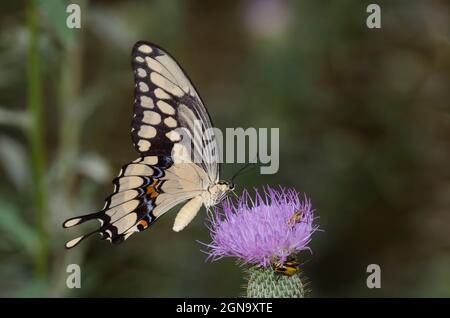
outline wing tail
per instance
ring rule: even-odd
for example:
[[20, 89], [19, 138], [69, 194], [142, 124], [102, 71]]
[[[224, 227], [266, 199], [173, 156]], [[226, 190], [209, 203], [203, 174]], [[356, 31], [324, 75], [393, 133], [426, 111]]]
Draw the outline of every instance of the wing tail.
[[[150, 215], [152, 208], [147, 205], [144, 200], [136, 209], [127, 213], [112, 221], [110, 216], [109, 216], [102, 211], [90, 214], [69, 219], [63, 223], [63, 227], [68, 228], [79, 225], [87, 221], [95, 219], [99, 220], [101, 224], [99, 228], [93, 231], [75, 238], [69, 241], [65, 244], [66, 248], [70, 249], [76, 246], [86, 238], [98, 232], [103, 238], [109, 240], [113, 243], [119, 243], [123, 241], [135, 232], [138, 232], [148, 227], [155, 220]], [[146, 225], [145, 227], [137, 226], [140, 224]]]
[[62, 224], [63, 228], [69, 228], [85, 223], [85, 222], [90, 220], [97, 219], [101, 224], [101, 226], [104, 222], [102, 211], [98, 212], [97, 212], [80, 216], [71, 218], [67, 220]]
[[101, 230], [96, 230], [89, 233], [82, 235], [71, 240], [66, 243], [65, 246], [68, 249], [70, 249], [78, 245], [81, 241], [90, 236], [96, 233], [100, 233], [103, 237], [103, 234], [99, 231]]

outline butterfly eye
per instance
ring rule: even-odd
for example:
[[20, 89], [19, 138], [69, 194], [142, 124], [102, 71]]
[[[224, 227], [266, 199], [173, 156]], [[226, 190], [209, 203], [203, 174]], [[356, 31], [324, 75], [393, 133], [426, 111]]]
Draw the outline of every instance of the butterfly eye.
[[229, 185], [229, 188], [232, 192], [235, 188], [235, 185], [236, 184], [232, 183]]

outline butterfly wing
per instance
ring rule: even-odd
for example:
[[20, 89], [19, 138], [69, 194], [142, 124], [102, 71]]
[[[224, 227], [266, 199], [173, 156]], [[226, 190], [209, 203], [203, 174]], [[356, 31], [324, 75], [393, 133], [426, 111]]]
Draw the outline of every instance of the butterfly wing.
[[136, 150], [144, 155], [160, 155], [173, 156], [174, 147], [182, 148], [187, 145], [186, 140], [182, 142], [179, 132], [179, 128], [187, 131], [190, 137], [189, 160], [197, 164], [206, 171], [211, 183], [217, 182], [219, 175], [219, 162], [217, 144], [210, 117], [199, 95], [186, 74], [171, 55], [152, 43], [140, 41], [136, 43], [132, 51], [132, 65], [135, 76], [135, 87], [134, 116], [132, 122], [132, 141]]
[[[116, 243], [125, 240], [132, 234], [146, 229], [162, 215], [176, 205], [192, 198], [198, 197], [212, 184], [217, 182], [219, 171], [217, 145], [210, 118], [196, 90], [182, 69], [170, 55], [156, 45], [146, 42], [137, 42], [132, 52], [136, 87], [135, 91], [134, 114], [132, 122], [132, 136], [133, 146], [141, 154], [140, 158], [124, 166], [119, 175], [113, 182], [115, 186], [114, 193], [109, 196], [103, 209], [97, 212], [69, 219], [62, 225], [67, 228], [75, 226], [96, 218], [101, 223], [98, 229], [69, 241], [65, 247], [72, 248], [88, 236], [98, 233], [104, 238]], [[193, 154], [186, 156], [185, 142], [176, 130], [182, 128], [189, 133]], [[183, 159], [179, 163], [174, 157], [174, 153]], [[192, 160], [193, 157], [201, 160]]]
[[75, 226], [94, 219], [100, 221], [100, 227], [93, 231], [73, 239], [66, 244], [67, 249], [77, 245], [84, 239], [96, 233], [100, 234], [103, 238], [115, 243], [120, 243], [133, 234], [146, 229], [167, 211], [176, 205], [191, 198], [200, 196], [204, 190], [202, 184], [207, 177], [202, 169], [191, 163], [174, 164], [170, 157], [164, 156], [148, 156], [139, 158], [123, 167], [118, 177], [112, 181], [115, 186], [114, 192], [106, 200], [105, 206], [101, 211], [69, 219], [63, 223], [63, 227], [67, 228]]

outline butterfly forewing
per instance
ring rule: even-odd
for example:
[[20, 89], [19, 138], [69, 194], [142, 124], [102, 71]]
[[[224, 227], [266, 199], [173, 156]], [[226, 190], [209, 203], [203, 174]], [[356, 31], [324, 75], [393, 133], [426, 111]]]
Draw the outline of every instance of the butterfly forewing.
[[181, 142], [180, 129], [186, 129], [190, 138], [189, 142], [191, 146], [188, 150], [190, 160], [198, 164], [207, 171], [211, 181], [218, 181], [218, 155], [217, 146], [210, 118], [195, 88], [185, 73], [176, 61], [166, 52], [157, 46], [147, 42], [137, 42], [132, 51], [132, 62], [135, 78], [135, 91], [134, 114], [132, 125], [132, 141], [136, 150], [144, 155], [173, 155], [173, 149], [174, 145]]

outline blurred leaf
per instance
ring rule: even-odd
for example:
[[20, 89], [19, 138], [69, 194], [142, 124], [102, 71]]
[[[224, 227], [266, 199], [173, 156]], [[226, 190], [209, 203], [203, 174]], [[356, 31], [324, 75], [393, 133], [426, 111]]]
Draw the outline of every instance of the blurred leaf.
[[15, 87], [23, 75], [22, 69], [24, 68], [23, 62], [25, 55], [27, 44], [27, 33], [25, 27], [17, 27], [3, 30], [0, 34], [0, 43], [2, 43], [2, 48], [0, 56], [0, 69], [2, 70], [0, 73], [0, 86], [2, 89]]
[[423, 286], [418, 289], [418, 297], [429, 297], [429, 295], [433, 295], [433, 297], [450, 297], [450, 273], [448, 269], [450, 268], [450, 257], [444, 255], [440, 257], [436, 256], [431, 262], [428, 270], [424, 270], [424, 277], [422, 278]]
[[18, 245], [18, 246], [23, 247], [31, 254], [34, 254], [35, 250], [35, 243], [37, 240], [36, 234], [32, 228], [27, 224], [24, 221], [20, 216], [18, 207], [7, 201], [1, 198], [0, 199], [0, 228], [1, 232], [5, 234], [10, 240]]
[[38, 280], [29, 280], [26, 285], [23, 285], [22, 288], [18, 289], [14, 295], [13, 296], [13, 297], [24, 298], [41, 297], [45, 297], [45, 296], [47, 292], [47, 285], [45, 282]]
[[106, 161], [100, 156], [96, 154], [88, 154], [81, 156], [78, 160], [77, 164], [77, 168], [80, 173], [85, 175], [90, 178], [99, 183], [106, 181], [110, 178], [110, 170], [108, 165]]
[[106, 99], [111, 97], [111, 90], [118, 88], [124, 83], [128, 83], [128, 72], [124, 74], [120, 73], [112, 76], [110, 81], [100, 81], [87, 88], [80, 98], [71, 107], [72, 114], [77, 117], [82, 125], [86, 120], [90, 118], [97, 108], [98, 107], [104, 105]]
[[104, 7], [92, 7], [88, 16], [89, 21], [88, 21], [91, 26], [91, 30], [95, 32], [101, 40], [122, 50], [125, 52], [129, 52], [129, 44], [138, 36], [135, 30], [129, 26], [129, 23], [120, 17], [120, 12]]
[[30, 172], [28, 168], [29, 166], [27, 158], [27, 153], [23, 145], [16, 141], [10, 138], [2, 137], [0, 140], [0, 162], [3, 166], [3, 170], [12, 183], [13, 183], [17, 190], [22, 191], [27, 187], [29, 180]]
[[60, 40], [63, 44], [68, 44], [72, 42], [74, 37], [74, 32], [78, 29], [69, 29], [66, 24], [66, 21], [68, 14], [66, 11], [67, 4], [66, 1], [60, 0], [35, 0], [41, 11], [45, 13], [47, 17], [48, 21], [50, 25], [57, 35]]
[[25, 111], [15, 111], [9, 110], [2, 108], [0, 108], [0, 125], [10, 126], [22, 128], [26, 128], [29, 126], [30, 122], [30, 118], [29, 114]]

